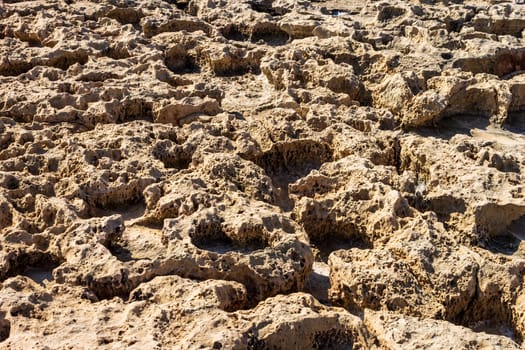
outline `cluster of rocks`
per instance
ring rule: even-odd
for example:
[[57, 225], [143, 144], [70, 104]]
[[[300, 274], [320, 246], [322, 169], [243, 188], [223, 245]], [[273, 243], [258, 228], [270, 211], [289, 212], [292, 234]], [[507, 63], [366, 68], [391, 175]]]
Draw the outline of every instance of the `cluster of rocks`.
[[426, 0], [396, 1], [304, 0], [4, 0], [0, 7], [0, 339], [0, 347], [11, 349], [167, 349], [520, 349], [525, 332], [525, 182], [520, 171], [525, 170], [525, 4], [510, 1]]

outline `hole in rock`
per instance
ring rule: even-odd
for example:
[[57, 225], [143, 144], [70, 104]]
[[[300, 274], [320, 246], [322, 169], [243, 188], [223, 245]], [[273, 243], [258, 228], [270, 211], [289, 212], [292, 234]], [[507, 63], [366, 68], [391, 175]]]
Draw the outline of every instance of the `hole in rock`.
[[392, 6], [385, 6], [379, 11], [378, 16], [378, 20], [381, 22], [386, 22], [391, 20], [397, 17], [399, 17], [405, 14], [405, 10], [404, 9]]
[[515, 112], [509, 113], [509, 115], [507, 121], [504, 126], [506, 130], [516, 134], [520, 134], [521, 136], [525, 135], [525, 111], [521, 111], [519, 112]]
[[343, 16], [349, 14], [349, 12], [347, 11], [336, 9], [332, 9], [329, 14], [332, 16], [337, 17]]
[[333, 160], [333, 154], [331, 149], [328, 144], [319, 142], [312, 140], [298, 140], [296, 141], [277, 143], [273, 144], [270, 150], [266, 151], [262, 156], [255, 160], [255, 163], [263, 168], [268, 175], [287, 175], [291, 182], [307, 175], [312, 169], [319, 169], [322, 164]]
[[182, 10], [186, 10], [189, 4], [189, 1], [185, 1], [183, 0], [181, 1], [176, 1], [175, 4], [178, 9]]
[[78, 63], [83, 65], [87, 63], [88, 59], [88, 54], [84, 52], [80, 53], [71, 52], [67, 52], [53, 58], [48, 61], [45, 65], [52, 67], [59, 68], [63, 70], [67, 70], [71, 66]]
[[354, 349], [353, 344], [354, 341], [351, 332], [338, 330], [330, 330], [326, 331], [320, 331], [315, 334], [312, 346], [313, 349], [320, 350], [341, 350]]
[[174, 157], [170, 157], [162, 158], [160, 159], [164, 164], [167, 168], [182, 169], [188, 169], [192, 161], [192, 157], [182, 156], [176, 156]]
[[6, 175], [4, 181], [3, 187], [4, 187], [9, 190], [14, 190], [19, 188], [20, 184], [19, 180], [14, 176], [10, 175]]
[[1, 68], [0, 69], [0, 75], [3, 76], [17, 76], [21, 74], [25, 73], [32, 69], [34, 65], [28, 62], [22, 62], [18, 61], [16, 62], [9, 62], [9, 64], [5, 65]]
[[33, 252], [31, 253], [23, 253], [15, 258], [17, 259], [12, 263], [10, 271], [7, 272], [6, 278], [18, 275], [26, 276], [38, 283], [42, 283], [44, 280], [53, 281], [53, 270], [60, 265], [59, 259], [47, 253], [41, 252]]
[[115, 8], [108, 12], [105, 16], [114, 19], [123, 25], [130, 24], [138, 24], [143, 16], [140, 12], [132, 8]]
[[81, 188], [84, 193], [82, 197], [90, 206], [91, 212], [90, 210], [91, 215], [99, 217], [111, 215], [107, 213], [119, 213], [132, 203], [139, 203], [142, 199], [142, 187], [137, 185], [129, 188], [119, 188], [115, 189], [111, 188], [100, 190], [96, 187], [92, 188], [86, 188], [86, 186], [81, 186]]
[[291, 198], [289, 192], [288, 185], [292, 182], [287, 175], [273, 175], [271, 177], [272, 183], [277, 192], [274, 194], [277, 203], [276, 204], [280, 206], [284, 211], [289, 211], [293, 210], [294, 202]]
[[37, 38], [25, 38], [20, 40], [25, 41], [26, 41], [29, 47], [34, 47], [39, 48], [43, 47], [42, 42]]
[[126, 271], [121, 269], [122, 276], [121, 280], [112, 280], [94, 281], [91, 276], [87, 277], [89, 278], [91, 277], [87, 284], [89, 289], [95, 294], [97, 301], [113, 299], [113, 298], [118, 297], [124, 300], [128, 300], [131, 292], [136, 287], [138, 283], [130, 281], [128, 278]]
[[192, 73], [199, 73], [201, 69], [197, 64], [195, 58], [187, 53], [185, 50], [179, 47], [175, 47], [170, 49], [166, 52], [165, 63], [167, 68], [173, 72], [177, 74]]
[[263, 0], [253, 0], [249, 2], [249, 3], [251, 7], [254, 11], [262, 13], [266, 13], [272, 16], [281, 16], [285, 14], [291, 12], [287, 9], [283, 8], [274, 8], [272, 2], [273, 4], [273, 1]]
[[235, 241], [228, 237], [222, 228], [220, 219], [210, 222], [201, 222], [196, 226], [194, 231], [190, 235], [193, 244], [199, 248], [221, 254], [224, 254], [230, 252], [236, 252], [245, 254], [256, 250], [263, 249], [267, 246], [267, 243], [259, 232], [248, 232], [242, 237], [242, 241]]
[[190, 0], [163, 0], [166, 2], [170, 4], [174, 5], [180, 10], [186, 10], [188, 7]]
[[442, 195], [444, 196], [432, 198], [431, 200], [424, 200], [422, 208], [417, 208], [423, 211], [431, 210], [436, 213], [439, 221], [444, 222], [448, 221], [452, 213], [464, 213], [466, 210], [466, 203], [462, 198], [458, 198], [450, 195]]
[[169, 140], [163, 140], [156, 143], [153, 149], [153, 156], [164, 164], [165, 168], [178, 169], [187, 169], [190, 165], [192, 161], [192, 155], [185, 152], [182, 147]]
[[131, 225], [136, 220], [142, 217], [146, 210], [146, 205], [144, 200], [142, 196], [134, 200], [130, 200], [119, 204], [115, 204], [109, 205], [104, 208], [95, 208], [91, 214], [95, 217], [100, 217], [109, 216], [117, 214], [122, 216], [122, 219], [126, 225], [127, 224]]
[[333, 252], [340, 249], [347, 250], [352, 248], [367, 249], [371, 249], [372, 247], [370, 243], [366, 242], [363, 238], [357, 237], [344, 237], [344, 235], [340, 233], [331, 235], [333, 236], [327, 237], [328, 236], [311, 238], [311, 242], [314, 250], [316, 253], [316, 260], [325, 263], [327, 263], [329, 255]]
[[45, 263], [37, 265], [28, 266], [22, 271], [22, 275], [26, 276], [38, 283], [43, 283], [44, 280], [51, 281], [53, 280], [53, 271], [59, 264], [52, 262], [45, 262]]
[[133, 121], [142, 121], [153, 122], [153, 103], [146, 101], [142, 99], [130, 99], [122, 101], [121, 102], [120, 108], [116, 109], [114, 113], [117, 119], [117, 123], [123, 123]]
[[117, 79], [119, 76], [110, 72], [88, 72], [90, 73], [86, 74], [80, 76], [75, 79], [76, 81], [89, 82], [103, 82], [110, 79]]
[[108, 248], [113, 255], [123, 262], [134, 260], [146, 259], [153, 260], [157, 258], [166, 252], [166, 249], [162, 242], [162, 225], [151, 225], [145, 226], [137, 224], [134, 224], [126, 227], [120, 238], [116, 241], [111, 243]]
[[287, 43], [289, 39], [289, 35], [273, 23], [270, 23], [266, 25], [259, 25], [254, 28], [251, 37], [251, 41], [255, 43], [262, 41], [267, 44], [271, 46], [276, 46], [283, 45]]
[[518, 254], [525, 258], [525, 251], [523, 252], [519, 251], [521, 242], [525, 240], [525, 216], [522, 217], [512, 222], [504, 233], [500, 235], [489, 238], [484, 247], [495, 253], [498, 253], [508, 255]]
[[249, 35], [243, 30], [236, 25], [231, 24], [220, 29], [221, 34], [227, 39], [229, 40], [238, 41], [248, 41], [249, 39]]
[[289, 184], [307, 175], [312, 170], [319, 169], [322, 164], [333, 160], [333, 152], [328, 144], [311, 140], [298, 140], [289, 142], [276, 143], [267, 151], [261, 156], [253, 161], [265, 170], [266, 174], [271, 177], [274, 186], [278, 192], [276, 196], [279, 204], [286, 211], [293, 209], [293, 202], [289, 196], [288, 189]]
[[463, 20], [450, 20], [445, 22], [446, 26], [448, 32], [454, 32], [459, 33], [463, 27]]
[[441, 56], [443, 59], [448, 60], [453, 58], [453, 53], [449, 52], [444, 52], [446, 53], [442, 53]]
[[321, 2], [319, 9], [322, 14], [336, 17], [340, 16], [349, 15], [359, 15], [363, 9], [366, 5], [366, 2], [350, 1], [336, 1], [332, 2]]
[[[115, 60], [120, 60], [124, 59], [129, 58], [132, 56], [129, 52], [127, 48], [119, 46], [120, 45], [110, 45], [103, 53], [104, 56], [111, 58]], [[115, 74], [111, 74], [115, 76], [113, 77], [117, 77], [119, 76]]]
[[502, 235], [489, 238], [485, 244], [484, 243], [485, 248], [489, 250], [494, 253], [498, 253], [508, 255], [513, 255], [519, 248], [520, 243], [522, 240], [517, 238], [511, 234], [506, 234]]
[[[111, 161], [118, 162], [125, 158], [124, 157], [121, 150], [116, 148], [110, 148], [106, 149], [102, 148], [96, 148], [90, 149], [85, 150], [84, 154], [84, 158], [86, 162], [94, 166], [98, 166], [101, 159], [106, 158], [110, 159]], [[116, 145], [115, 145], [117, 147], [121, 147]]]
[[224, 77], [231, 77], [240, 76], [248, 74], [258, 75], [261, 73], [260, 68], [257, 63], [251, 62], [247, 60], [242, 59], [238, 59], [231, 62], [233, 63], [224, 67], [216, 66], [214, 68], [214, 72], [217, 76]]

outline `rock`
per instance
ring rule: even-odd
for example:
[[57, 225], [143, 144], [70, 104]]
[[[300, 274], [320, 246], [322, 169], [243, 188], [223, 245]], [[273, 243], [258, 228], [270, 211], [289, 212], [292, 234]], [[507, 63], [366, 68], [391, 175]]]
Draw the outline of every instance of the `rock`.
[[473, 19], [472, 24], [475, 30], [485, 32], [501, 35], [512, 35], [519, 36], [525, 28], [525, 24], [523, 21], [523, 9], [517, 6], [513, 6], [510, 4], [494, 4], [484, 11], [476, 15]]
[[359, 100], [364, 98], [365, 93], [361, 81], [356, 77], [352, 66], [344, 63], [336, 64], [330, 59], [323, 57], [322, 52], [309, 52], [304, 48], [305, 44], [298, 44], [295, 50], [285, 52], [283, 48], [274, 55], [264, 59], [261, 63], [261, 69], [265, 76], [277, 89], [281, 90], [291, 88], [304, 88], [308, 86], [317, 86], [324, 87], [336, 93], [344, 93], [354, 100]]
[[152, 0], [8, 1], [0, 7], [0, 348], [59, 348], [318, 349], [515, 348], [521, 345], [525, 332], [523, 276], [525, 272], [524, 129], [524, 11], [519, 1], [495, 0], [472, 1], [210, 0]]
[[[427, 208], [434, 211], [439, 215], [445, 215], [450, 223], [449, 230], [453, 230], [453, 222], [457, 222], [458, 239], [463, 240], [467, 239], [482, 240], [488, 237], [504, 235], [506, 229], [513, 221], [518, 219], [525, 214], [520, 195], [522, 184], [516, 179], [518, 166], [504, 150], [510, 150], [515, 143], [510, 139], [506, 139], [505, 133], [499, 138], [494, 137], [495, 143], [491, 144], [483, 141], [491, 137], [491, 131], [485, 132], [473, 130], [473, 137], [468, 138], [458, 135], [452, 138], [446, 147], [450, 147], [448, 153], [448, 159], [456, 159], [448, 164], [451, 168], [446, 169], [438, 166], [425, 167], [428, 157], [432, 157], [432, 153], [424, 152], [420, 163], [411, 157], [406, 157], [412, 150], [425, 148], [424, 143], [433, 148], [446, 143], [435, 139], [420, 140], [413, 144], [410, 137], [401, 140], [401, 168], [414, 170], [421, 175], [419, 181], [425, 185], [424, 201]], [[451, 177], [462, 176], [462, 184], [454, 189], [449, 186]], [[491, 152], [499, 154], [495, 159]], [[503, 166], [503, 157], [507, 166]], [[466, 195], [457, 195], [464, 191]]]
[[179, 101], [164, 101], [158, 104], [154, 104], [153, 107], [154, 121], [160, 123], [170, 123], [176, 125], [180, 125], [191, 116], [196, 114], [215, 115], [220, 112], [220, 107], [217, 101], [209, 98], [203, 99], [196, 97], [190, 97]]
[[368, 326], [372, 333], [376, 335], [380, 346], [389, 349], [402, 349], [406, 348], [415, 349], [423, 348], [428, 349], [449, 349], [475, 347], [490, 349], [520, 349], [519, 345], [506, 337], [484, 333], [475, 333], [467, 328], [453, 325], [447, 322], [403, 316], [399, 314], [388, 313], [384, 312], [375, 312], [366, 310], [365, 315], [365, 324]]
[[[359, 318], [338, 308], [328, 308], [318, 303], [313, 297], [300, 293], [287, 296], [279, 296], [271, 298], [260, 304], [253, 311], [239, 311], [226, 318], [221, 315], [213, 316], [206, 322], [213, 322], [220, 325], [216, 332], [201, 332], [209, 327], [196, 328], [190, 333], [183, 345], [189, 348], [195, 348], [200, 344], [209, 347], [221, 345], [228, 348], [239, 349], [254, 346], [281, 348], [291, 346], [301, 348], [332, 347], [330, 348], [361, 347], [366, 348], [370, 344], [365, 337], [366, 332]], [[305, 336], [298, 338], [292, 336], [299, 328]], [[227, 328], [226, 332], [220, 332], [221, 328]]]
[[324, 241], [328, 235], [365, 242], [373, 242], [387, 232], [397, 229], [401, 218], [410, 215], [410, 209], [405, 201], [397, 191], [391, 187], [392, 169], [387, 167], [375, 167], [368, 161], [355, 157], [349, 156], [338, 161], [325, 164], [317, 171], [313, 171], [307, 176], [289, 185], [290, 194], [296, 199], [294, 210], [297, 221], [303, 224], [311, 239], [317, 241]]
[[[490, 118], [494, 124], [501, 125], [506, 121], [512, 98], [512, 94], [507, 84], [497, 81], [489, 82], [490, 77], [481, 75], [477, 76], [456, 74], [446, 71], [444, 76], [434, 77], [427, 81], [428, 90], [417, 94], [417, 88], [412, 88], [416, 93], [412, 92], [406, 83], [397, 87], [387, 85], [379, 88], [391, 91], [400, 90], [395, 98], [389, 100], [400, 101], [406, 101], [409, 105], [408, 109], [403, 109], [403, 123], [408, 126], [420, 126], [431, 123], [435, 123], [444, 117], [463, 115], [482, 115]], [[395, 113], [400, 110], [400, 105], [390, 107], [391, 111]], [[388, 108], [388, 104], [380, 106]]]
[[[134, 290], [129, 301], [118, 299], [99, 301], [90, 300], [87, 290], [53, 284], [49, 285], [50, 293], [44, 292], [44, 288], [27, 278], [18, 277], [5, 281], [0, 291], [3, 309], [10, 309], [9, 321], [4, 317], [1, 322], [4, 345], [16, 349], [21, 349], [31, 344], [64, 348], [80, 341], [83, 346], [106, 347], [109, 343], [113, 346], [150, 347], [161, 344], [180, 345], [186, 348], [213, 347], [243, 348], [255, 344], [277, 347], [287, 346], [296, 329], [303, 329], [304, 337], [296, 340], [297, 346], [311, 347], [320, 346], [334, 346], [339, 347], [358, 346], [365, 347], [370, 343], [366, 338], [367, 333], [360, 319], [342, 309], [323, 306], [310, 295], [299, 293], [270, 298], [251, 310], [228, 312], [222, 309], [242, 298], [243, 290], [238, 284], [211, 280], [199, 283], [173, 276], [157, 277]], [[49, 316], [43, 331], [47, 335], [43, 338], [39, 332], [30, 332], [26, 330]], [[82, 335], [76, 335], [78, 324], [88, 324]], [[20, 293], [25, 293], [27, 297], [20, 297]], [[78, 298], [74, 306], [70, 302]], [[169, 296], [165, 291], [169, 289]]]
[[[447, 234], [443, 231], [439, 234], [434, 233], [442, 230], [439, 225], [429, 226], [420, 219], [408, 219], [405, 227], [400, 226], [400, 231], [394, 231], [388, 243], [383, 248], [362, 251], [356, 248], [345, 251], [334, 251], [329, 258], [331, 287], [330, 296], [333, 300], [342, 303], [348, 308], [356, 310], [366, 309], [396, 311], [409, 315], [452, 320], [463, 313], [476, 294], [476, 274], [478, 267], [475, 254], [464, 247], [451, 249], [449, 245], [458, 245], [453, 240], [447, 239]], [[439, 236], [439, 240], [431, 238]]]

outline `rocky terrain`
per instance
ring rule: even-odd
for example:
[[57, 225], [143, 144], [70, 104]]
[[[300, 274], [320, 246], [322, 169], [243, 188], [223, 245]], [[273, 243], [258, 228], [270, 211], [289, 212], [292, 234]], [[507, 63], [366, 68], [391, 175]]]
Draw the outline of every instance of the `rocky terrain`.
[[304, 0], [4, 0], [0, 5], [0, 343], [1, 349], [520, 349], [525, 335], [525, 114], [525, 5], [523, 1], [411, 0], [404, 1]]

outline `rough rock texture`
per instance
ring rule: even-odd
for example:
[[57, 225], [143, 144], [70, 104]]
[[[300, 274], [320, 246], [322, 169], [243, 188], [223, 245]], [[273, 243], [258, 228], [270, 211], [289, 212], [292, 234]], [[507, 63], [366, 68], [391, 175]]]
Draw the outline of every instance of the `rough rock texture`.
[[521, 349], [518, 345], [507, 338], [484, 333], [475, 333], [471, 330], [467, 328], [450, 324], [446, 322], [427, 319], [423, 320], [398, 314], [387, 313], [383, 312], [375, 312], [367, 310], [365, 314], [365, 323], [373, 334], [377, 335], [377, 338], [380, 348], [391, 349], [480, 349]]
[[520, 0], [476, 1], [222, 0], [8, 0], [0, 2], [0, 348], [16, 349], [518, 349], [525, 336], [525, 179], [525, 4]]
[[[11, 336], [2, 342], [4, 347], [16, 349], [25, 349], [35, 347], [64, 348], [73, 347], [82, 349], [111, 348], [151, 349], [170, 347], [189, 349], [210, 348], [244, 349], [249, 348], [309, 348], [366, 347], [368, 340], [367, 332], [360, 318], [349, 313], [342, 309], [323, 306], [311, 296], [303, 293], [290, 294], [267, 299], [253, 310], [230, 312], [246, 301], [246, 290], [239, 283], [213, 280], [195, 282], [175, 276], [162, 276], [143, 284], [132, 292], [128, 300], [115, 299], [95, 302], [85, 288], [58, 285], [45, 289], [28, 278], [19, 276], [3, 282], [1, 307], [10, 313], [11, 319], [8, 325]], [[33, 327], [38, 327], [38, 333], [27, 333]], [[302, 336], [296, 337], [297, 328], [301, 330]]]

